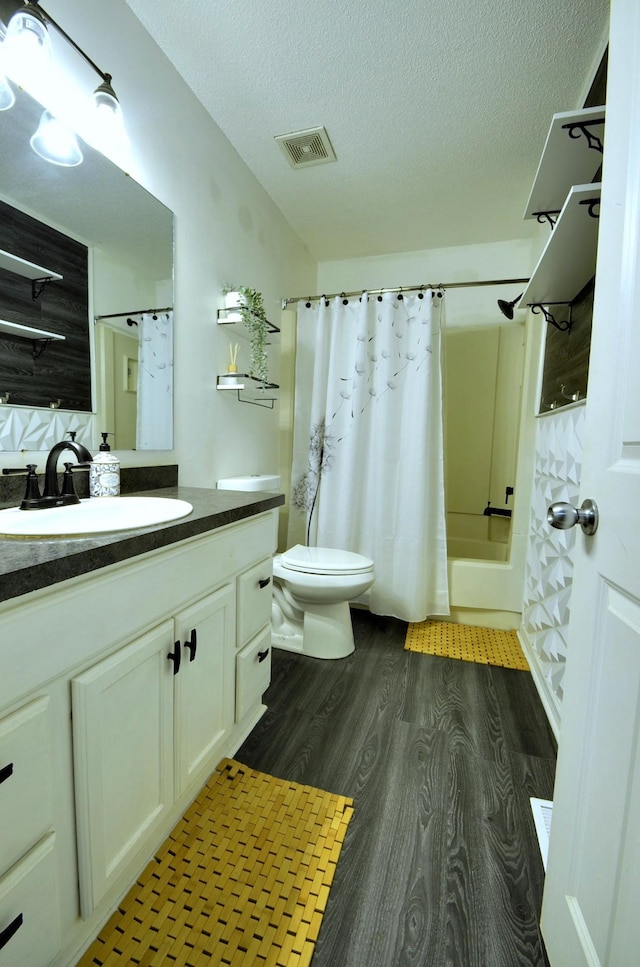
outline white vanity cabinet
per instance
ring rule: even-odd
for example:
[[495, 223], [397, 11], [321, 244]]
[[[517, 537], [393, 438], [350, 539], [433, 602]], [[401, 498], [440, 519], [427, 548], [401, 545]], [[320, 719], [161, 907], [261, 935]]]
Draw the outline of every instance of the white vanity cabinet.
[[0, 967], [72, 967], [224, 756], [233, 756], [266, 709], [261, 700], [270, 678], [270, 646], [271, 558], [275, 548], [277, 510], [273, 509], [0, 605], [0, 657], [4, 673], [0, 680], [0, 944]]

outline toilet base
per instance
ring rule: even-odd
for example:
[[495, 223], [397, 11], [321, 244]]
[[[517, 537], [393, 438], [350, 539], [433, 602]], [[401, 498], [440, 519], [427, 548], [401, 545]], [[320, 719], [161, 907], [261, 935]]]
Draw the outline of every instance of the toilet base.
[[351, 616], [348, 602], [340, 602], [336, 604], [323, 604], [316, 607], [310, 603], [305, 603], [305, 607], [302, 633], [284, 634], [280, 631], [272, 631], [272, 647], [296, 652], [312, 657], [324, 659], [341, 659], [351, 654], [355, 649]]

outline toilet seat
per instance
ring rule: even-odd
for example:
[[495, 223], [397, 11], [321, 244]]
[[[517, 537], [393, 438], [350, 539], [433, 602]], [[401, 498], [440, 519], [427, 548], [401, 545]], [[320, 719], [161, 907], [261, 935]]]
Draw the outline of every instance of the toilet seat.
[[371, 559], [356, 553], [333, 548], [309, 547], [298, 544], [280, 555], [279, 562], [283, 568], [293, 571], [319, 575], [360, 574], [368, 572], [374, 567], [374, 563]]

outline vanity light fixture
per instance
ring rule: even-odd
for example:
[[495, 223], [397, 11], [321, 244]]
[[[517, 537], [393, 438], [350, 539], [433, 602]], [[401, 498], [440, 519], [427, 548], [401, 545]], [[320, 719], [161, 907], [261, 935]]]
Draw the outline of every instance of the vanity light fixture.
[[15, 95], [8, 81], [4, 75], [0, 73], [0, 111], [9, 110], [15, 102]]
[[[92, 106], [92, 135], [105, 145], [126, 141], [121, 107], [112, 85], [112, 76], [102, 71], [77, 43], [69, 35], [40, 5], [38, 0], [26, 0], [23, 6], [16, 10], [10, 18], [7, 27], [6, 36], [2, 44], [7, 62], [16, 65], [21, 74], [34, 71], [41, 73], [50, 70], [51, 52], [51, 39], [48, 28], [53, 27], [60, 35], [86, 62], [100, 76], [100, 83], [91, 96]], [[42, 157], [57, 164], [74, 165], [82, 162], [82, 154], [76, 140], [75, 149], [69, 142], [76, 137], [69, 127], [56, 120], [50, 111], [44, 111], [38, 130], [31, 140], [32, 147]], [[50, 151], [42, 127], [49, 134], [54, 131], [54, 146]], [[0, 86], [0, 105], [3, 103]], [[60, 158], [74, 158], [70, 162]], [[61, 144], [67, 146], [60, 151]]]
[[[0, 111], [8, 110], [15, 104], [15, 95], [12, 86], [0, 68]], [[6, 28], [0, 19], [0, 47], [6, 34]]]

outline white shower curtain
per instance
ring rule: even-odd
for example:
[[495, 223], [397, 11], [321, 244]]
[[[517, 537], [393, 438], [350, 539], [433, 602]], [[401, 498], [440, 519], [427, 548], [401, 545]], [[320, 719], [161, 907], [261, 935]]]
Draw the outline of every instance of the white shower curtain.
[[143, 313], [136, 317], [139, 329], [137, 413], [136, 442], [137, 449], [172, 449], [173, 445], [173, 312]]
[[442, 294], [430, 292], [345, 299], [298, 304], [294, 446], [290, 533], [296, 526], [296, 511], [306, 517], [310, 544], [352, 550], [374, 559], [377, 577], [369, 595], [370, 610], [410, 621], [423, 621], [427, 616], [449, 614], [444, 494], [442, 397], [440, 349], [444, 310]]

